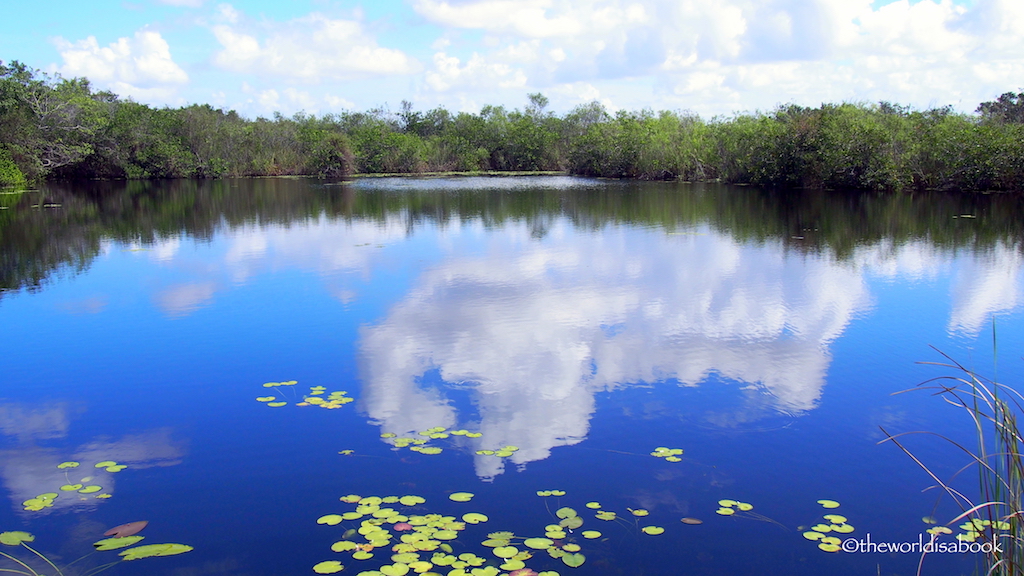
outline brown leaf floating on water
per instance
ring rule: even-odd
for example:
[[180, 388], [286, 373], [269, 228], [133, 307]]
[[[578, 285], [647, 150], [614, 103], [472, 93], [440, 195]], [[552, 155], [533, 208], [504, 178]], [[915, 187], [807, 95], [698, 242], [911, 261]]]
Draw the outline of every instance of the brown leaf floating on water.
[[142, 530], [148, 525], [148, 521], [136, 521], [120, 525], [110, 529], [104, 533], [105, 536], [118, 537], [124, 537], [136, 534]]
[[688, 518], [682, 518], [682, 523], [687, 524], [694, 525], [698, 525], [703, 523], [703, 521], [695, 518], [686, 517]]

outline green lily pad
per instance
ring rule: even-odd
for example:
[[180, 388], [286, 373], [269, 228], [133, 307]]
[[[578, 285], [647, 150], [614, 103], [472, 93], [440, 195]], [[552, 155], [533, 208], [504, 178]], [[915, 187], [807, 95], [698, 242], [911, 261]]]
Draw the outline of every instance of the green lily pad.
[[812, 527], [810, 529], [818, 532], [827, 533], [831, 531], [832, 529], [830, 525], [819, 524]]
[[841, 524], [846, 523], [848, 519], [842, 515], [834, 514], [827, 514], [822, 517], [834, 524]]
[[99, 492], [102, 490], [102, 487], [95, 485], [91, 485], [85, 487], [78, 491], [79, 493], [84, 494], [89, 494]]
[[337, 561], [324, 561], [313, 566], [313, 571], [319, 574], [331, 574], [339, 572], [344, 569], [343, 565]]
[[477, 438], [482, 437], [483, 434], [478, 432], [468, 432], [464, 435], [469, 438]]
[[433, 533], [433, 538], [437, 540], [453, 540], [458, 537], [457, 532], [449, 530], [440, 530]]
[[393, 564], [391, 565], [387, 565], [381, 566], [378, 570], [386, 576], [403, 576], [409, 572], [409, 567], [405, 564]]
[[468, 513], [463, 515], [462, 519], [466, 522], [471, 524], [475, 524], [488, 521], [488, 517], [486, 515], [479, 513]]
[[586, 507], [590, 509], [600, 509], [601, 507], [600, 503], [596, 502], [589, 502], [585, 504]]
[[193, 550], [193, 546], [172, 543], [166, 544], [158, 544], [146, 545], [128, 549], [123, 551], [119, 555], [127, 561], [156, 556], [167, 556], [181, 554]]
[[513, 454], [514, 453], [510, 451], [500, 450], [494, 453], [495, 456], [504, 458], [512, 456]]
[[271, 402], [275, 400], [277, 398], [274, 396], [263, 396], [259, 397], [256, 397], [256, 400], [260, 402]]
[[31, 542], [35, 539], [34, 535], [27, 532], [19, 531], [10, 531], [6, 532], [0, 533], [0, 544], [16, 546], [24, 542]]
[[664, 527], [654, 526], [646, 526], [641, 529], [641, 531], [647, 534], [652, 535], [658, 535], [664, 533], [665, 531]]
[[549, 548], [554, 545], [553, 540], [546, 538], [528, 538], [522, 543], [526, 546], [530, 548], [541, 550]]
[[579, 553], [575, 553], [573, 554], [567, 554], [562, 556], [561, 560], [568, 566], [575, 568], [580, 566], [585, 563], [586, 558], [583, 554]]
[[287, 402], [281, 401], [277, 402], [268, 402], [266, 405], [270, 407], [280, 407], [284, 406], [288, 403]]
[[95, 468], [105, 468], [111, 466], [117, 465], [117, 461], [103, 461], [94, 465]]
[[468, 502], [474, 497], [474, 493], [462, 492], [456, 492], [449, 495], [449, 499], [456, 502]]
[[826, 552], [837, 552], [841, 549], [840, 545], [833, 544], [829, 543], [819, 543], [818, 548]]
[[104, 469], [108, 472], [114, 473], [118, 472], [127, 468], [127, 465], [119, 464], [118, 465], [110, 466]]
[[104, 539], [93, 543], [93, 546], [99, 551], [113, 550], [127, 547], [133, 545], [145, 538], [144, 537], [135, 535], [136, 536], [130, 536], [110, 538]]
[[806, 531], [801, 534], [807, 539], [814, 541], [820, 540], [825, 537], [823, 533], [815, 531]]
[[519, 550], [513, 546], [503, 546], [503, 547], [494, 548], [493, 552], [495, 556], [506, 559], [511, 558], [517, 554]]
[[509, 559], [504, 563], [500, 565], [500, 569], [508, 571], [519, 570], [525, 567], [525, 563], [523, 561], [514, 559]]
[[353, 553], [352, 558], [358, 560], [367, 560], [375, 556], [370, 551], [360, 550]]
[[83, 488], [83, 484], [65, 484], [67, 485], [62, 485], [59, 489], [63, 491], [77, 491]]
[[741, 502], [737, 502], [737, 508], [742, 511], [748, 511], [753, 510], [754, 506], [748, 503]]
[[592, 530], [582, 531], [582, 536], [587, 539], [594, 539], [602, 537], [602, 532]]
[[629, 510], [634, 516], [641, 517], [649, 515], [649, 511], [645, 509], [629, 509]]
[[566, 492], [562, 490], [551, 490], [550, 493], [552, 496], [561, 497], [559, 496], [563, 496], [567, 493]]
[[563, 519], [578, 516], [578, 513], [572, 508], [568, 507], [559, 508], [555, 513], [556, 516]]
[[52, 492], [48, 493], [44, 493], [37, 496], [36, 497], [37, 499], [44, 500], [52, 500], [58, 497], [58, 493], [55, 493]]
[[840, 506], [839, 502], [832, 500], [818, 500], [817, 503], [823, 507], [828, 509], [837, 508]]
[[427, 501], [420, 496], [410, 495], [399, 497], [398, 502], [404, 506], [414, 506], [418, 504], [424, 503]]
[[317, 524], [336, 525], [343, 521], [343, 516], [336, 514], [329, 514], [320, 517], [316, 520]]
[[422, 454], [434, 455], [442, 453], [443, 449], [439, 447], [424, 447], [417, 450]]
[[604, 520], [608, 521], [615, 520], [616, 516], [616, 513], [611, 511], [600, 511], [595, 514], [596, 519]]
[[80, 464], [79, 462], [70, 461], [64, 462], [57, 465], [57, 469], [65, 469], [78, 467]]
[[566, 518], [560, 521], [559, 525], [563, 527], [568, 528], [571, 530], [579, 528], [583, 523], [583, 519], [578, 516], [574, 516], [572, 517]]

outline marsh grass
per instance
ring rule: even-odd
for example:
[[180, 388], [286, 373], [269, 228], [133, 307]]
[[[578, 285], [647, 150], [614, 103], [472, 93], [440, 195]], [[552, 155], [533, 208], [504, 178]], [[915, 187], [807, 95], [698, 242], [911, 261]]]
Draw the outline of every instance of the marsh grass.
[[[927, 380], [911, 390], [928, 390], [962, 411], [973, 424], [976, 446], [972, 448], [944, 435], [928, 432], [906, 432], [894, 435], [882, 428], [887, 438], [881, 442], [891, 441], [902, 450], [932, 478], [940, 489], [954, 501], [962, 512], [946, 524], [953, 526], [963, 522], [973, 522], [977, 528], [977, 542], [994, 544], [985, 554], [986, 575], [1024, 575], [1024, 460], [1021, 453], [1022, 433], [1018, 423], [1024, 398], [1016, 389], [984, 377], [940, 351], [947, 362], [921, 362], [925, 364], [951, 369], [956, 373]], [[937, 436], [967, 455], [968, 463], [951, 478], [944, 481], [900, 442], [898, 438], [912, 434], [929, 434]], [[978, 502], [951, 485], [955, 477], [975, 467], [978, 474]]]

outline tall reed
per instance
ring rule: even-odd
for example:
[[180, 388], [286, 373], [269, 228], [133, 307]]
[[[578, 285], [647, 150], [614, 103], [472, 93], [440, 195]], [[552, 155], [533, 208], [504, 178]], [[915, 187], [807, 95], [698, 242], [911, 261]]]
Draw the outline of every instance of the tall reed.
[[1022, 433], [1018, 423], [1024, 398], [1016, 389], [981, 376], [943, 353], [948, 362], [921, 362], [955, 370], [956, 374], [937, 377], [921, 383], [915, 390], [927, 389], [962, 411], [971, 420], [976, 438], [976, 448], [971, 448], [946, 436], [935, 434], [968, 455], [969, 463], [956, 474], [976, 467], [978, 474], [978, 502], [941, 479], [897, 439], [916, 431], [893, 435], [882, 429], [887, 437], [883, 442], [890, 440], [915, 461], [960, 508], [961, 513], [947, 523], [954, 524], [963, 521], [974, 524], [978, 542], [993, 544], [985, 553], [987, 574], [1005, 576], [1024, 574], [1024, 458], [1021, 453]]

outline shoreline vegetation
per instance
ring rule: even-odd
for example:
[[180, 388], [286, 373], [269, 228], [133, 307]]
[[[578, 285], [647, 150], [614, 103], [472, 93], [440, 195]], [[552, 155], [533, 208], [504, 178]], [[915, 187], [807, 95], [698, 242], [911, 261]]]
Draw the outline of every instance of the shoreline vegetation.
[[814, 108], [788, 104], [770, 111], [704, 119], [689, 112], [640, 110], [610, 113], [595, 101], [558, 116], [546, 110], [549, 101], [541, 94], [530, 94], [523, 110], [485, 105], [479, 113], [451, 112], [443, 108], [417, 112], [405, 101], [396, 112], [386, 108], [318, 116], [302, 113], [247, 120], [235, 112], [197, 104], [179, 108], [156, 108], [104, 91], [94, 91], [87, 79], [50, 76], [16, 61], [0, 65], [0, 186], [21, 187], [50, 180], [122, 180], [303, 175], [336, 178], [354, 175], [403, 175], [553, 173], [627, 179], [700, 181], [787, 188], [893, 191], [937, 190], [971, 192], [1024, 190], [1024, 94], [1006, 93], [969, 115], [944, 107], [920, 111], [888, 102], [827, 104]]

